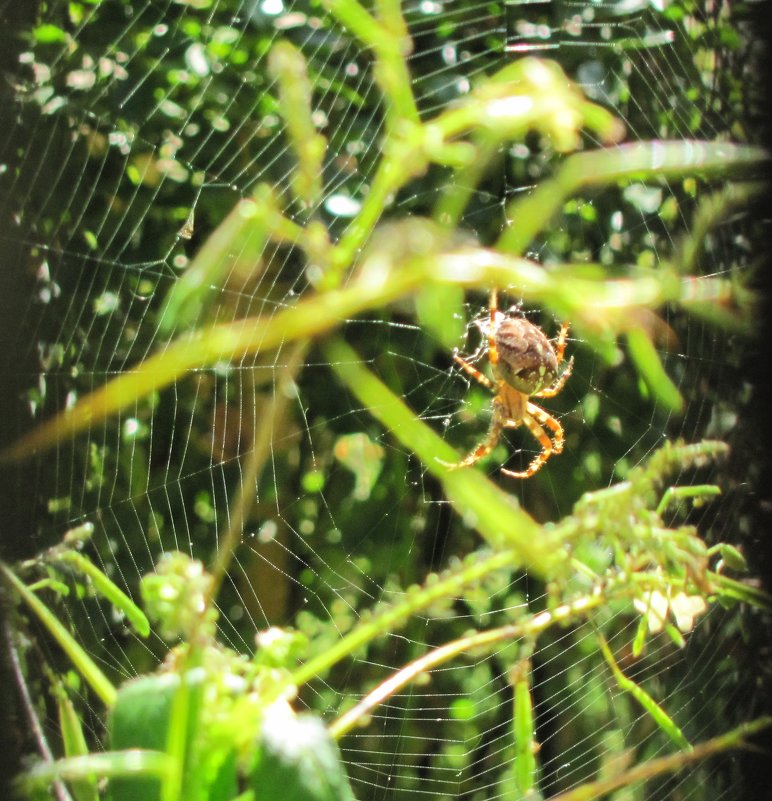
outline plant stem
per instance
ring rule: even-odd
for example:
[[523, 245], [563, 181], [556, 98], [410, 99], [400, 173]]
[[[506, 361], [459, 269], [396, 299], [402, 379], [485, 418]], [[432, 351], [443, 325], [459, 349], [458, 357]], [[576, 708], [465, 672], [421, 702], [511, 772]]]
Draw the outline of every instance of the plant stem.
[[410, 663], [379, 685], [352, 708], [335, 720], [328, 728], [332, 736], [338, 738], [352, 729], [356, 723], [387, 698], [399, 691], [418, 676], [462, 654], [503, 641], [527, 637], [530, 641], [551, 626], [571, 619], [607, 602], [606, 595], [595, 593], [580, 598], [553, 610], [531, 616], [528, 620], [469, 635], [442, 645]]
[[293, 345], [286, 363], [278, 373], [275, 387], [255, 430], [252, 446], [246, 458], [236, 496], [231, 503], [228, 528], [218, 550], [217, 556], [211, 571], [212, 577], [207, 594], [205, 606], [210, 607], [218, 593], [234, 554], [242, 539], [245, 523], [257, 497], [257, 483], [270, 453], [274, 435], [286, 415], [290, 399], [289, 392], [301, 367], [309, 345], [308, 340], [300, 340]]
[[593, 782], [586, 783], [574, 789], [552, 797], [549, 801], [591, 801], [602, 797], [620, 788], [648, 780], [662, 774], [680, 771], [689, 765], [713, 755], [730, 750], [744, 747], [749, 737], [772, 725], [772, 718], [766, 717], [739, 726], [724, 734], [696, 745], [691, 752], [680, 751], [674, 754], [647, 761], [619, 774]]
[[455, 596], [466, 586], [478, 582], [489, 573], [511, 567], [518, 562], [514, 551], [502, 551], [486, 558], [480, 558], [443, 578], [433, 576], [421, 587], [415, 587], [409, 590], [404, 601], [379, 613], [374, 614], [371, 619], [360, 624], [330, 648], [308, 661], [294, 672], [286, 682], [291, 686], [299, 686], [325, 673], [339, 661], [365, 646], [376, 638], [391, 633], [419, 611], [440, 600]]

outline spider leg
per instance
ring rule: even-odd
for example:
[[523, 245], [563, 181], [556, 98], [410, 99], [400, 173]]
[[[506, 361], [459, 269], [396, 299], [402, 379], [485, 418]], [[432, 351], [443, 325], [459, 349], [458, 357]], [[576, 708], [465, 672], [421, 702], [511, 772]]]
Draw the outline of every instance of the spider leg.
[[563, 321], [561, 328], [556, 341], [555, 348], [555, 352], [558, 365], [563, 361], [567, 338], [567, 335], [571, 324], [567, 321]]
[[499, 406], [494, 400], [493, 409], [493, 415], [488, 432], [484, 440], [477, 445], [469, 454], [460, 461], [456, 463], [450, 463], [438, 459], [438, 461], [450, 470], [454, 470], [470, 466], [482, 459], [490, 453], [499, 441], [504, 422]]
[[[500, 376], [497, 367], [499, 356], [496, 338], [497, 327], [501, 322], [496, 287], [490, 291], [488, 331], [481, 327], [487, 335], [488, 347], [488, 360], [492, 367], [496, 380], [492, 381], [469, 362], [454, 352], [453, 359], [466, 373], [495, 394], [493, 401], [493, 414], [487, 435], [470, 453], [457, 463], [439, 462], [451, 470], [471, 466], [487, 456], [498, 443], [503, 428], [515, 428], [524, 423], [534, 438], [540, 443], [542, 450], [531, 462], [526, 471], [514, 471], [501, 468], [502, 473], [513, 478], [527, 478], [539, 471], [553, 453], [561, 454], [564, 444], [564, 432], [561, 424], [546, 411], [528, 400], [528, 395], [519, 392]], [[535, 392], [531, 397], [553, 397], [562, 390], [571, 374], [574, 361], [572, 357], [552, 385]], [[554, 342], [554, 354], [558, 366], [564, 361], [569, 325], [566, 320]]]
[[465, 371], [480, 383], [489, 389], [494, 390], [494, 383], [472, 365], [456, 354], [454, 352], [453, 358]]
[[492, 288], [490, 295], [489, 306], [490, 318], [488, 332], [488, 357], [490, 364], [495, 366], [499, 362], [498, 349], [496, 343], [496, 328], [498, 313], [498, 305], [497, 292], [496, 288]]
[[[509, 477], [518, 478], [529, 478], [539, 471], [553, 453], [558, 454], [562, 452], [564, 443], [564, 431], [559, 422], [543, 409], [536, 405], [529, 402], [523, 420], [534, 438], [538, 440], [542, 447], [542, 451], [535, 457], [525, 471], [513, 471], [502, 468], [501, 472]], [[552, 441], [541, 426], [549, 428], [553, 434]]]
[[574, 361], [572, 356], [567, 364], [566, 368], [553, 385], [545, 388], [533, 394], [531, 397], [548, 398], [554, 397], [556, 395], [562, 390], [572, 372]]
[[553, 435], [552, 449], [554, 453], [559, 454], [562, 452], [564, 443], [564, 431], [561, 424], [550, 414], [538, 405], [529, 402], [527, 405], [527, 411], [526, 418], [532, 418], [540, 424], [547, 427], [552, 431]]

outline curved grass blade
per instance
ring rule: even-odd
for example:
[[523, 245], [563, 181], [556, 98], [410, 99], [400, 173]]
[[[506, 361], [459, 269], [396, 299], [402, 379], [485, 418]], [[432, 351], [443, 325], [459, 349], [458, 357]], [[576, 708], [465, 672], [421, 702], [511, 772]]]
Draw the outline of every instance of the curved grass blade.
[[149, 636], [150, 626], [148, 619], [139, 607], [103, 572], [86, 557], [77, 551], [68, 550], [63, 552], [58, 556], [58, 560], [67, 562], [83, 575], [89, 578], [97, 592], [110, 602], [116, 610], [124, 614], [135, 630], [143, 637]]

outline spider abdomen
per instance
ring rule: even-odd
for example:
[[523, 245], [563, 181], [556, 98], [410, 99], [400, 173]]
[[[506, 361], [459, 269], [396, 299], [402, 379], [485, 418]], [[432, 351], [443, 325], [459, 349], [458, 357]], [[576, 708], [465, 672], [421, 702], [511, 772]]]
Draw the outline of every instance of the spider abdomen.
[[518, 391], [527, 395], [531, 395], [553, 384], [557, 378], [558, 362], [551, 342], [539, 328], [525, 319], [507, 317], [498, 325], [495, 335], [495, 341], [498, 352], [497, 376]]

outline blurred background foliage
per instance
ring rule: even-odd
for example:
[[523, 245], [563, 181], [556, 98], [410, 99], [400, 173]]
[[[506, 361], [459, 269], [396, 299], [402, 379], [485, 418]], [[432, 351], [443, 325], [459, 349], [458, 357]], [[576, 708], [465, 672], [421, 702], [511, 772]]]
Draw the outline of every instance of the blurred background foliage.
[[[14, 97], [9, 126], [0, 134], [7, 161], [2, 202], [16, 293], [25, 299], [11, 342], [24, 401], [14, 404], [4, 442], [165, 346], [158, 319], [166, 294], [212, 231], [261, 182], [275, 187], [281, 204], [291, 204], [288, 176], [293, 166], [266, 57], [278, 37], [290, 40], [307, 60], [313, 87], [314, 123], [328, 140], [319, 208], [292, 208], [296, 220], [321, 219], [334, 236], [343, 232], [368, 190], [380, 151], [384, 111], [371, 56], [314, 1], [32, 2], [6, 34]], [[253, 650], [255, 631], [271, 625], [295, 625], [322, 647], [350, 629], [375, 600], [393, 599], [429, 572], [479, 548], [479, 537], [444, 504], [440, 486], [334, 380], [321, 352], [312, 344], [296, 377], [297, 400], [272, 433], [269, 466], [261, 476], [236, 562], [219, 596], [221, 637], [238, 650]], [[282, 349], [196, 372], [28, 466], [11, 468], [6, 490], [24, 510], [6, 555], [27, 557], [59, 541], [66, 530], [87, 519], [96, 526], [89, 553], [131, 595], [163, 550], [180, 549], [211, 563], [243, 475], [243, 458], [264, 415], [287, 355]], [[747, 4], [689, 2], [518, 6], [457, 0], [402, 5], [414, 50], [406, 57], [420, 114], [427, 118], [468, 92], [470, 82], [514, 57], [504, 46], [532, 42], [518, 18], [552, 26], [555, 49], [534, 52], [556, 58], [593, 99], [623, 118], [629, 141], [654, 138], [753, 141], [759, 110], [756, 43]], [[697, 273], [719, 272], [734, 284], [723, 327], [667, 307], [648, 322], [661, 359], [685, 401], [682, 415], [660, 406], [647, 390], [623, 349], [612, 366], [574, 339], [568, 344], [576, 369], [565, 391], [548, 406], [567, 430], [566, 450], [534, 479], [505, 486], [539, 522], [560, 520], [583, 493], [622, 478], [666, 438], [724, 437], [733, 448], [729, 462], [708, 477], [723, 487], [724, 500], [689, 516], [708, 536], [756, 546], [760, 535], [745, 488], [761, 465], [752, 425], [752, 288], [759, 231], [754, 216], [737, 213], [702, 237]], [[430, 685], [389, 700], [374, 724], [340, 743], [359, 798], [490, 798], [510, 751], [511, 701], [507, 671], [519, 657], [515, 644], [434, 674]], [[458, 289], [395, 304], [343, 324], [345, 337], [388, 386], [460, 450], [474, 445], [484, 429], [488, 395], [450, 372], [452, 345], [468, 352], [479, 344], [466, 322], [485, 310], [487, 287], [464, 298]], [[656, 754], [662, 745], [629, 698], [615, 696], [591, 631], [579, 626], [549, 633], [533, 658], [538, 733], [547, 795], [590, 777], [612, 757], [624, 760], [626, 737], [641, 744], [636, 759]], [[688, 231], [705, 188], [697, 178], [594, 189], [567, 201], [558, 219], [529, 246], [528, 255], [543, 263], [599, 261], [611, 276], [626, 274], [627, 265], [654, 266], [689, 247]], [[760, 698], [753, 685], [765, 672], [753, 650], [762, 625], [748, 612], [714, 610], [680, 653], [660, 643], [635, 668], [698, 740], [751, 716]], [[543, 589], [532, 577], [495, 575], [466, 598], [439, 607], [304, 689], [302, 703], [325, 717], [430, 646], [507, 619], [506, 610], [540, 599]], [[274, 313], [310, 291], [303, 258], [293, 247], [268, 245], [258, 269], [230, 273], [196, 324]], [[459, 223], [462, 234], [491, 244], [506, 224], [504, 204], [551, 172], [560, 157], [543, 141], [527, 139], [497, 153]], [[60, 609], [82, 642], [118, 680], [154, 669], [166, 650], [159, 638], [140, 641], [82, 586]], [[731, 798], [742, 781], [740, 762], [726, 760], [651, 791], [651, 798]], [[448, 172], [435, 166], [395, 199], [388, 216], [430, 215]], [[98, 711], [82, 696], [80, 707], [96, 744], [103, 728]], [[42, 637], [29, 645], [28, 661], [59, 662]], [[540, 309], [524, 310], [551, 335], [557, 323]], [[535, 446], [513, 437], [527, 464]], [[592, 8], [596, 25], [576, 22]], [[508, 458], [503, 445], [490, 464]]]

